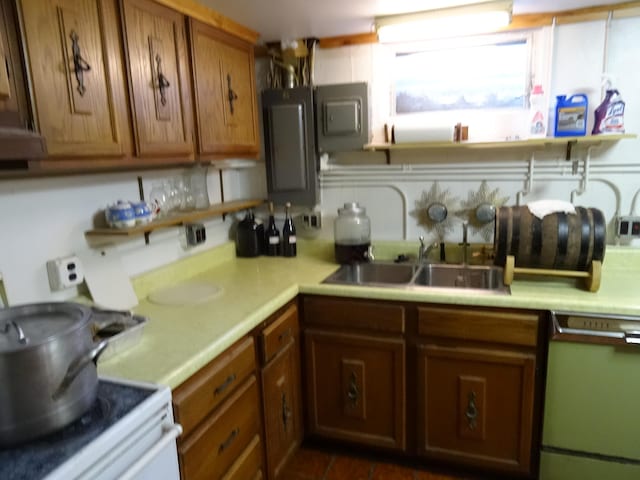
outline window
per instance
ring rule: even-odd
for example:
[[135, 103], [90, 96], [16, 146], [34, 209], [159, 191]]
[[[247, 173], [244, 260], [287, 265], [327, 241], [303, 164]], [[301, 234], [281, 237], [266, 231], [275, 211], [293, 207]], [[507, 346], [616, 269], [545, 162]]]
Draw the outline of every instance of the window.
[[527, 36], [493, 36], [483, 40], [479, 38], [468, 40], [458, 45], [444, 44], [433, 44], [409, 51], [396, 50], [394, 64], [395, 113], [399, 115], [413, 113], [458, 110], [489, 109], [520, 109], [525, 108], [530, 76], [530, 42]]

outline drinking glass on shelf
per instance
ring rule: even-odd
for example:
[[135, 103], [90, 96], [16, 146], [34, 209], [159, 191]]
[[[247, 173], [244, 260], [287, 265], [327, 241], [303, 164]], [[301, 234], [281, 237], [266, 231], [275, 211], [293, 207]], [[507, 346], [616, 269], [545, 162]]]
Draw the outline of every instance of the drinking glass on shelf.
[[170, 211], [177, 210], [180, 206], [180, 192], [175, 177], [166, 181], [167, 186], [168, 190], [167, 189], [168, 200], [167, 202], [169, 207], [168, 210]]
[[194, 207], [197, 209], [207, 209], [210, 205], [207, 186], [207, 168], [199, 164], [192, 167], [190, 174], [190, 186], [194, 201]]
[[152, 183], [152, 187], [149, 196], [149, 203], [152, 208], [153, 214], [158, 217], [162, 217], [167, 215], [169, 209], [167, 191], [167, 187], [164, 181], [158, 181]]
[[195, 204], [194, 198], [191, 190], [191, 186], [188, 178], [187, 178], [183, 177], [177, 179], [177, 186], [178, 186], [180, 202], [179, 209], [185, 211], [191, 210], [194, 208]]

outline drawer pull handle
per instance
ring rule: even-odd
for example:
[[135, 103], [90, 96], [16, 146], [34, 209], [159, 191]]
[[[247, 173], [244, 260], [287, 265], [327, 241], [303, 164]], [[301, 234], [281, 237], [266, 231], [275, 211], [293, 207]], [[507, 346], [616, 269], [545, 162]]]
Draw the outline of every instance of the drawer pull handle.
[[279, 334], [278, 338], [280, 343], [283, 343], [287, 338], [291, 337], [292, 331], [290, 326], [288, 329], [283, 332]]
[[232, 373], [226, 378], [224, 382], [217, 387], [216, 387], [214, 391], [214, 395], [218, 395], [222, 393], [228, 388], [230, 384], [234, 382], [236, 378], [236, 374]]
[[239, 434], [240, 430], [239, 428], [235, 428], [229, 435], [225, 441], [220, 444], [218, 451], [219, 454], [223, 453], [233, 442], [237, 437]]
[[476, 427], [477, 423], [477, 419], [478, 413], [476, 405], [476, 395], [473, 391], [469, 393], [468, 399], [468, 403], [467, 408], [465, 414], [468, 423], [468, 427], [473, 431]]
[[282, 419], [283, 427], [285, 434], [287, 431], [288, 423], [291, 416], [291, 411], [287, 403], [286, 396], [286, 395], [283, 391], [282, 396]]
[[357, 405], [359, 397], [359, 391], [357, 385], [355, 372], [351, 371], [349, 386], [347, 392], [347, 396], [351, 402], [352, 405], [355, 406]]

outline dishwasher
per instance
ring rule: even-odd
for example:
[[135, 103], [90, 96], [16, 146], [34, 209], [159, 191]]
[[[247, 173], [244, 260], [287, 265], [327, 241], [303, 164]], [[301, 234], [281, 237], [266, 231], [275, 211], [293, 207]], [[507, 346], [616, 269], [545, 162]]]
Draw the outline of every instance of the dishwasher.
[[551, 311], [553, 333], [549, 345], [540, 469], [540, 480], [635, 480], [640, 479], [640, 372], [640, 316], [593, 314]]

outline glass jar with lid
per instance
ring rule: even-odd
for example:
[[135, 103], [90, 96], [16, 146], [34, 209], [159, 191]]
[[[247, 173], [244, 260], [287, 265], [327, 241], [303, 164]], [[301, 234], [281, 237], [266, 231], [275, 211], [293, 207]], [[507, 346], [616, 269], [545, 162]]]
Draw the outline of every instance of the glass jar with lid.
[[344, 204], [343, 208], [338, 208], [338, 216], [334, 223], [334, 240], [335, 258], [338, 263], [347, 263], [364, 262], [369, 260], [369, 252], [371, 244], [370, 236], [371, 236], [370, 220], [366, 213], [366, 209], [362, 207], [356, 202], [349, 202]]

